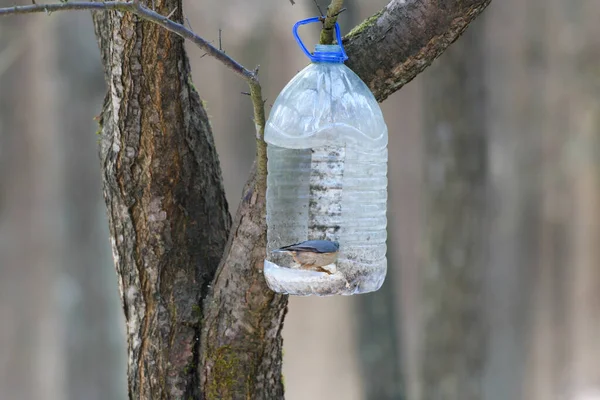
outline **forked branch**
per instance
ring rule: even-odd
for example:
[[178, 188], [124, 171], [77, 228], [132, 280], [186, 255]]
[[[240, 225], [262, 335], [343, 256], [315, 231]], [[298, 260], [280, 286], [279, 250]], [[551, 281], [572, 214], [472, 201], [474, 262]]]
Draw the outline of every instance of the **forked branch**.
[[328, 5], [327, 13], [323, 21], [323, 28], [320, 35], [320, 44], [329, 44], [333, 43], [335, 22], [336, 23], [338, 15], [342, 12], [343, 0], [332, 0], [329, 6]]

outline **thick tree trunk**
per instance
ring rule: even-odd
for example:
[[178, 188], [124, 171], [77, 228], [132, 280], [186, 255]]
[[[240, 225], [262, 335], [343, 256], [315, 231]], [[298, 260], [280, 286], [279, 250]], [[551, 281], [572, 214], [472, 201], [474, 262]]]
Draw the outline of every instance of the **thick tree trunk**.
[[[104, 196], [107, 205], [113, 253], [127, 326], [128, 350], [128, 385], [130, 398], [159, 399], [199, 398], [198, 368], [200, 323], [203, 314], [202, 303], [222, 254], [230, 225], [230, 221], [221, 181], [221, 173], [206, 113], [192, 85], [182, 39], [153, 24], [139, 22], [134, 15], [111, 12], [94, 14], [94, 19], [102, 53], [109, 90], [102, 115], [101, 161], [103, 165]], [[182, 20], [181, 2], [176, 0], [156, 1], [156, 10], [165, 15], [176, 9], [173, 18]]]
[[[253, 175], [246, 186], [231, 234], [225, 247], [230, 221], [221, 181], [221, 173], [207, 116], [191, 83], [188, 64], [181, 39], [151, 24], [139, 22], [133, 15], [112, 12], [95, 14], [94, 18], [109, 89], [102, 115], [101, 161], [103, 165], [104, 193], [108, 211], [113, 252], [127, 325], [129, 398], [279, 399], [283, 397], [281, 374], [281, 331], [288, 298], [269, 291], [262, 276], [262, 266], [265, 253], [265, 196], [263, 183]], [[371, 87], [378, 98], [383, 99], [414, 77], [451, 43], [491, 0], [452, 1], [414, 0], [393, 0], [389, 6], [354, 32], [347, 43], [352, 67]], [[180, 0], [153, 1], [155, 10], [165, 16], [176, 10], [172, 18], [182, 20]], [[385, 63], [378, 70], [367, 60], [376, 58]]]
[[276, 399], [283, 398], [283, 384], [281, 378], [282, 359], [281, 355], [282, 345], [281, 332], [287, 304], [287, 297], [270, 291], [266, 286], [262, 273], [266, 245], [265, 194], [257, 189], [253, 172], [245, 189], [232, 231], [234, 232], [227, 245], [224, 258], [215, 278], [211, 295], [205, 302], [206, 314], [203, 327], [201, 361], [201, 381], [206, 399]]

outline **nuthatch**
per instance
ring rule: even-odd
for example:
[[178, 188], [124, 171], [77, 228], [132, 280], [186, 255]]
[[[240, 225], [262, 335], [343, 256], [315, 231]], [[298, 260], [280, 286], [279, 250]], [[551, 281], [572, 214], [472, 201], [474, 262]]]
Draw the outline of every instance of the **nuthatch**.
[[331, 272], [321, 267], [331, 264], [336, 261], [338, 255], [339, 247], [338, 242], [323, 240], [310, 240], [299, 243], [283, 247], [272, 251], [275, 252], [286, 252], [292, 255], [294, 261], [298, 263], [302, 269], [312, 269], [329, 274], [331, 274]]

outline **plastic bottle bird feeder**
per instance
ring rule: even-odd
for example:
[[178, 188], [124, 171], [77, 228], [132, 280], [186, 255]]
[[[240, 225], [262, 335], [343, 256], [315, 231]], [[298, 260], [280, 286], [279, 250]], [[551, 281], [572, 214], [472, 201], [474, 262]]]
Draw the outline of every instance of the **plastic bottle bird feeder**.
[[318, 17], [295, 23], [293, 33], [301, 48], [313, 62], [294, 77], [281, 92], [273, 105], [265, 130], [268, 155], [267, 206], [267, 257], [264, 263], [264, 274], [269, 287], [276, 292], [297, 295], [348, 295], [378, 290], [383, 283], [387, 270], [386, 247], [387, 157], [387, 128], [377, 101], [364, 82], [343, 63], [347, 58], [342, 45], [339, 25], [335, 25], [337, 45], [317, 45], [314, 53], [310, 53], [299, 38], [297, 31], [300, 25], [319, 21]]

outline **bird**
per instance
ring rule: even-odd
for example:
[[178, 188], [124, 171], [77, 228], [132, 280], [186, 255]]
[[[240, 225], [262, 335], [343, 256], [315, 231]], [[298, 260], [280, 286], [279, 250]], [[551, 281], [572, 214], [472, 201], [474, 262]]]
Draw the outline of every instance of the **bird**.
[[322, 267], [334, 263], [337, 259], [339, 248], [339, 243], [335, 241], [321, 240], [309, 240], [298, 243], [282, 247], [271, 252], [277, 253], [287, 253], [291, 254], [295, 262], [299, 264], [301, 269], [315, 270], [320, 272], [324, 272], [330, 275], [333, 273]]

